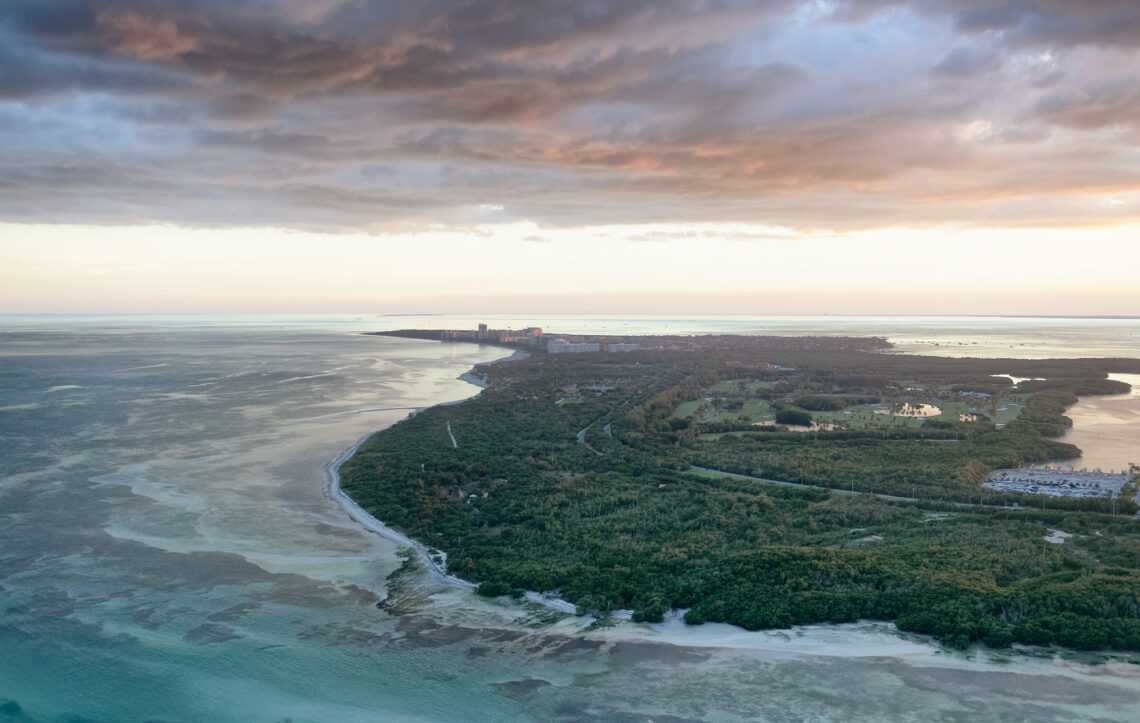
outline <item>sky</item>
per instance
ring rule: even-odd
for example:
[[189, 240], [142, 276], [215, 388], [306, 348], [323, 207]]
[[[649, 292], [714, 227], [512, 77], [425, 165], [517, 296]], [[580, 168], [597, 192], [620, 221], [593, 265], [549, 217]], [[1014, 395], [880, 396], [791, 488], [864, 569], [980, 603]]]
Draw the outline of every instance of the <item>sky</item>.
[[0, 311], [320, 311], [560, 313], [1140, 314], [1140, 2], [1130, 0], [422, 0], [3, 0], [0, 4]]

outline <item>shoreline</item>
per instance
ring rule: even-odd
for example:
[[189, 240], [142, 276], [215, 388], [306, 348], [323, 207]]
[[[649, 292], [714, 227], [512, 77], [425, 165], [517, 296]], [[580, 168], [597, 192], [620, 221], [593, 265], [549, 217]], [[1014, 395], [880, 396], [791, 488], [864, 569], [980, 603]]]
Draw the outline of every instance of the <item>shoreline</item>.
[[[814, 624], [782, 629], [752, 631], [726, 623], [706, 623], [693, 627], [682, 622], [684, 610], [670, 609], [662, 623], [641, 623], [596, 631], [600, 637], [616, 642], [629, 641], [653, 642], [686, 647], [734, 648], [773, 652], [780, 649], [789, 654], [831, 657], [894, 657], [903, 658], [947, 655], [956, 659], [958, 651], [950, 651], [928, 636], [905, 634], [888, 621], [862, 620], [847, 624]], [[447, 573], [445, 553], [442, 565], [434, 559], [428, 546], [388, 526], [356, 503], [340, 486], [340, 467], [355, 455], [359, 448], [382, 429], [368, 433], [324, 465], [324, 494], [366, 530], [396, 544], [413, 550], [433, 580], [455, 589], [473, 593], [479, 584]], [[580, 615], [575, 604], [554, 595], [525, 590], [525, 600], [565, 615], [590, 619], [590, 623], [575, 632], [582, 634], [596, 621], [631, 622], [632, 610], [615, 610], [603, 618], [589, 614]], [[476, 392], [466, 397], [412, 409], [408, 417], [426, 409], [455, 405], [473, 398], [490, 386], [489, 380], [478, 372], [481, 367], [524, 360], [532, 355], [516, 349], [512, 354], [476, 365], [456, 378], [476, 387]], [[862, 654], [841, 653], [829, 648], [839, 643], [825, 639], [847, 628], [859, 639], [860, 631], [872, 628], [893, 640], [872, 645], [874, 652], [866, 651]], [[965, 660], [982, 651], [1029, 661], [1053, 660], [1065, 656], [1066, 649], [1023, 646], [1010, 650], [993, 650], [980, 646], [963, 655]], [[1126, 656], [1114, 651], [1067, 651], [1075, 655], [1100, 656], [1102, 664], [1117, 661]], [[863, 648], [869, 641], [863, 640], [857, 646]]]
[[[1062, 674], [1081, 677], [1075, 666], [1103, 667], [1107, 671], [1130, 656], [1116, 651], [1072, 651], [1060, 648], [1019, 645], [1005, 650], [975, 646], [967, 651], [949, 650], [928, 636], [901, 632], [891, 621], [861, 620], [850, 623], [797, 625], [790, 628], [751, 631], [728, 623], [705, 623], [694, 626], [683, 622], [684, 610], [670, 609], [662, 623], [632, 623], [630, 611], [614, 610], [607, 618], [615, 622], [630, 623], [590, 630], [590, 626], [603, 618], [588, 614], [579, 616], [576, 605], [563, 599], [526, 590], [525, 600], [573, 618], [590, 618], [588, 623], [570, 630], [562, 623], [553, 625], [550, 634], [575, 634], [614, 643], [635, 642], [701, 649], [743, 650], [778, 656], [838, 658], [890, 658], [949, 668], [977, 665], [995, 671], [1010, 671], [1009, 663], [1022, 664], [1021, 674]], [[464, 592], [474, 592], [478, 584], [450, 574], [432, 558], [429, 547], [392, 528], [362, 508], [340, 488], [339, 468], [378, 430], [364, 436], [324, 466], [325, 479], [323, 487], [325, 494], [367, 531], [415, 552], [433, 581]], [[989, 659], [975, 658], [984, 653]]]
[[[822, 633], [824, 637], [843, 627], [826, 625], [798, 626], [788, 630], [751, 631], [725, 623], [708, 623], [698, 626], [690, 626], [682, 622], [684, 610], [670, 609], [662, 623], [643, 623], [621, 626], [621, 633], [611, 626], [596, 632], [600, 637], [616, 642], [635, 641], [701, 648], [731, 648], [773, 652], [782, 649], [785, 654], [799, 655], [810, 654], [828, 657], [850, 657], [852, 653], [820, 652], [817, 643], [827, 650], [828, 642], [808, 642], [805, 650], [797, 640], [802, 636]], [[433, 558], [428, 546], [390, 527], [360, 506], [340, 486], [340, 467], [355, 455], [359, 448], [382, 429], [366, 434], [323, 466], [325, 495], [367, 531], [414, 552], [433, 581], [458, 590], [474, 593], [478, 584], [451, 574]], [[892, 640], [872, 646], [875, 651], [854, 657], [937, 655], [942, 648], [932, 640], [921, 645], [889, 623], [878, 621], [860, 621], [852, 624], [856, 630], [863, 630], [869, 625], [879, 629], [880, 634]], [[574, 603], [555, 596], [534, 591], [524, 591], [524, 600], [568, 616], [588, 618], [589, 622], [575, 632], [582, 633], [595, 622], [605, 619], [620, 623], [632, 622], [632, 610], [612, 610], [606, 619], [588, 614], [580, 616]], [[520, 361], [532, 356], [527, 352], [516, 349], [511, 355], [476, 365], [456, 378], [478, 388], [470, 396], [413, 409], [408, 416], [433, 408], [455, 405], [473, 398], [490, 386], [489, 381], [477, 372], [480, 367]], [[862, 641], [859, 648], [864, 650], [867, 641]]]
[[[478, 584], [448, 573], [445, 567], [436, 561], [426, 545], [390, 527], [363, 508], [341, 489], [339, 468], [355, 455], [359, 448], [373, 436], [385, 430], [381, 429], [365, 435], [323, 466], [323, 491], [326, 498], [336, 503], [354, 521], [370, 532], [398, 545], [411, 549], [423, 563], [430, 576], [437, 582], [467, 591], [477, 590]], [[530, 357], [529, 353], [517, 349], [511, 354], [476, 366], [456, 378], [479, 388], [474, 394], [460, 399], [443, 402], [412, 410], [410, 416], [426, 409], [449, 406], [461, 403], [476, 396], [489, 386], [489, 382], [477, 372], [480, 367], [521, 361]], [[578, 615], [577, 606], [569, 601], [534, 591], [524, 591], [526, 601], [569, 615]]]
[[323, 488], [326, 497], [335, 502], [356, 522], [369, 531], [399, 545], [412, 549], [423, 561], [427, 569], [438, 581], [467, 590], [474, 590], [477, 586], [473, 583], [449, 574], [433, 559], [428, 548], [421, 543], [386, 525], [362, 508], [346, 493], [340, 487], [340, 467], [351, 458], [366, 441], [379, 432], [372, 432], [360, 439], [323, 467], [325, 478]]
[[[611, 627], [596, 631], [599, 637], [614, 642], [635, 642], [658, 643], [685, 647], [738, 649], [831, 657], [862, 657], [936, 655], [942, 651], [935, 642], [920, 643], [898, 631], [892, 624], [880, 621], [861, 621], [851, 624], [862, 653], [830, 651], [827, 636], [842, 631], [843, 626], [813, 625], [774, 630], [751, 631], [725, 623], [706, 623], [697, 627], [682, 623], [683, 610], [674, 609], [667, 612], [665, 622], [655, 624], [645, 623], [622, 627], [620, 632]], [[432, 557], [430, 549], [422, 543], [392, 528], [365, 510], [340, 488], [339, 468], [353, 456], [366, 441], [383, 429], [364, 436], [324, 465], [324, 493], [364, 529], [389, 541], [412, 550], [421, 561], [432, 580], [458, 590], [474, 593], [478, 584], [450, 574]], [[566, 600], [534, 591], [524, 591], [526, 601], [569, 616], [591, 618], [590, 622], [574, 632], [584, 633], [591, 624], [601, 619], [593, 615], [579, 616], [576, 605]], [[868, 628], [876, 628], [879, 634], [892, 640], [879, 642], [868, 649], [860, 633]], [[607, 617], [616, 622], [630, 622], [631, 611], [615, 610]], [[454, 404], [465, 400], [457, 400], [432, 406]]]

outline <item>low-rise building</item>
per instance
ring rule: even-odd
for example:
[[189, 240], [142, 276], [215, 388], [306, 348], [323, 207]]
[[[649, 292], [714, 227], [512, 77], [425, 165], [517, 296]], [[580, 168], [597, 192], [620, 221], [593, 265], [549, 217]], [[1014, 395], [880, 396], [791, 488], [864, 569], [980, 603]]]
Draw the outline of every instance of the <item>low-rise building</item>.
[[588, 353], [601, 351], [601, 344], [596, 342], [570, 342], [564, 339], [556, 338], [547, 342], [547, 352], [552, 354], [565, 353]]
[[605, 345], [605, 351], [615, 353], [639, 351], [640, 346], [639, 344], [631, 342], [612, 342]]

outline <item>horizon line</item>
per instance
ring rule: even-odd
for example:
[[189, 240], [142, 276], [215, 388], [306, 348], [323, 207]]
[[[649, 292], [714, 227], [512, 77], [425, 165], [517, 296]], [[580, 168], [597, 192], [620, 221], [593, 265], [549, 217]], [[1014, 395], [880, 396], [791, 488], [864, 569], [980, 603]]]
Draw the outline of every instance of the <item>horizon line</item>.
[[703, 313], [667, 312], [659, 313], [635, 312], [593, 312], [589, 313], [569, 312], [406, 312], [324, 311], [18, 311], [0, 311], [0, 317], [71, 316], [109, 317], [116, 316], [148, 317], [169, 316], [285, 316], [294, 315], [317, 316], [337, 316], [356, 315], [382, 318], [405, 317], [445, 317], [450, 316], [473, 317], [484, 316], [489, 318], [509, 316], [555, 317], [559, 316], [582, 317], [617, 317], [621, 318], [640, 317], [666, 318], [673, 317], [697, 317], [802, 318], [940, 318], [1096, 320], [1140, 320], [1140, 314], [1077, 314], [971, 313], [898, 313], [880, 312], [858, 313], [827, 312], [805, 313], [771, 312], [737, 312]]

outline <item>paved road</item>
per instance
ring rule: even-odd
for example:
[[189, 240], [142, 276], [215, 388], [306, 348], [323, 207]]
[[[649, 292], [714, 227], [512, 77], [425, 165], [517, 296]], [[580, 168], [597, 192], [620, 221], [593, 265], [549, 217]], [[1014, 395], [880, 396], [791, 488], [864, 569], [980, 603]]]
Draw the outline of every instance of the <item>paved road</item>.
[[1027, 506], [1017, 507], [953, 501], [935, 500], [937, 499], [900, 496], [829, 487], [818, 485], [783, 481], [723, 471], [694, 465], [689, 470], [701, 476], [728, 477], [771, 485], [824, 490], [839, 495], [869, 495], [885, 500], [910, 503], [929, 502], [966, 508], [983, 508], [1010, 511], [1036, 509]]

